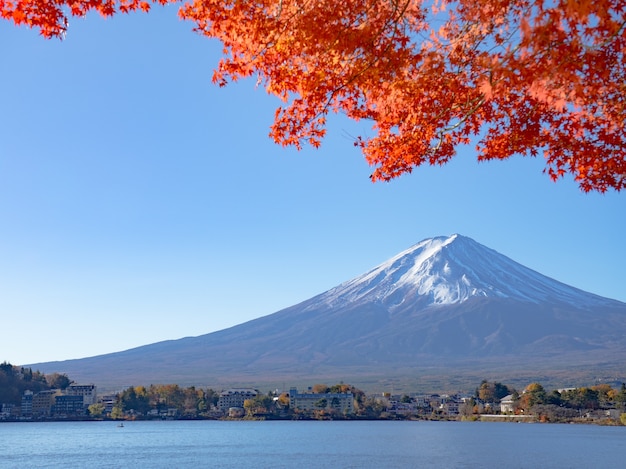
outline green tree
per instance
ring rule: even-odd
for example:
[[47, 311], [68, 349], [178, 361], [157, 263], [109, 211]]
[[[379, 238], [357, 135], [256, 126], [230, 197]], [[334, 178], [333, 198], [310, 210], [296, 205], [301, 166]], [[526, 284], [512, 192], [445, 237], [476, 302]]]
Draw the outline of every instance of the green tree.
[[0, 364], [0, 403], [8, 403], [20, 406], [22, 396], [25, 390], [29, 390], [36, 394], [41, 391], [50, 389], [50, 385], [45, 375], [37, 371], [33, 372], [31, 368], [19, 368], [14, 366], [7, 362]]
[[117, 403], [113, 408], [111, 414], [111, 418], [115, 420], [123, 419], [125, 418], [125, 414], [120, 403]]
[[94, 418], [98, 418], [102, 417], [103, 414], [105, 409], [104, 410], [104, 405], [100, 403], [94, 403], [96, 404], [91, 404], [88, 408], [89, 415]]
[[623, 411], [626, 411], [626, 384], [622, 383], [620, 390], [615, 396], [614, 400], [617, 408]]
[[136, 388], [131, 386], [120, 394], [118, 397], [119, 406], [123, 412], [134, 412], [143, 415], [149, 411], [151, 407], [150, 406], [149, 398], [145, 388], [140, 386]]
[[211, 388], [208, 388], [205, 392], [205, 402], [206, 402], [208, 406], [216, 406], [219, 399], [219, 392], [216, 391]]
[[9, 363], [5, 361], [0, 364], [0, 372], [2, 372], [7, 376], [13, 376], [14, 372], [14, 366]]
[[546, 396], [546, 404], [551, 405], [559, 406], [563, 404], [563, 401], [561, 393], [557, 390], [554, 390]]
[[606, 408], [610, 406], [613, 400], [614, 391], [609, 384], [603, 383], [604, 384], [595, 385], [590, 388], [598, 393], [598, 402], [600, 408]]
[[249, 415], [264, 414], [270, 413], [274, 411], [274, 402], [272, 397], [268, 395], [262, 395], [260, 394], [253, 398], [249, 399], [244, 402], [244, 408]]
[[370, 418], [380, 418], [381, 414], [385, 411], [385, 407], [383, 403], [379, 400], [373, 397], [368, 397], [359, 394], [357, 399], [355, 396], [355, 410], [357, 415], [361, 417]]
[[199, 400], [197, 405], [197, 409], [199, 413], [203, 413], [207, 411], [208, 409], [207, 403], [206, 402], [204, 398]]
[[30, 368], [26, 368], [22, 367], [21, 369], [21, 373], [24, 381], [31, 381], [33, 377], [32, 369]]
[[534, 406], [540, 404], [544, 404], [546, 399], [546, 393], [544, 387], [539, 383], [535, 382], [528, 385], [521, 396], [518, 402], [518, 408], [528, 411]]
[[512, 393], [515, 390], [511, 387], [498, 382], [494, 382], [494, 395], [497, 402], [498, 402], [504, 397]]
[[325, 398], [321, 398], [314, 403], [314, 406], [320, 409], [323, 409], [327, 407], [328, 403], [327, 399]]
[[583, 388], [578, 388], [573, 390], [565, 391], [562, 394], [563, 403], [568, 407], [576, 409], [595, 409], [599, 408], [599, 392], [590, 388], [585, 387]]

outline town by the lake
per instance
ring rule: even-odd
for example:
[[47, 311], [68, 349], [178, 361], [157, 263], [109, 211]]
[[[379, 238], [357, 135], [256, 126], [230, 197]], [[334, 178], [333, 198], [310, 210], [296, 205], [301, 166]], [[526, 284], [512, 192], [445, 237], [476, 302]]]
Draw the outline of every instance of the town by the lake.
[[364, 419], [399, 420], [412, 419], [439, 420], [592, 423], [606, 425], [626, 425], [626, 385], [622, 383], [604, 383], [583, 387], [547, 390], [538, 382], [530, 383], [520, 391], [500, 382], [483, 380], [472, 393], [441, 394], [413, 393], [367, 393], [349, 384], [315, 384], [305, 389], [292, 387], [264, 392], [252, 387], [236, 387], [218, 390], [210, 388], [182, 387], [176, 384], [133, 386], [111, 393], [98, 393], [97, 385], [75, 383], [67, 375], [56, 373], [46, 375], [28, 368], [14, 366], [5, 362], [0, 365], [0, 421], [126, 420], [169, 419], [274, 419], [293, 420], [304, 419], [337, 420]]

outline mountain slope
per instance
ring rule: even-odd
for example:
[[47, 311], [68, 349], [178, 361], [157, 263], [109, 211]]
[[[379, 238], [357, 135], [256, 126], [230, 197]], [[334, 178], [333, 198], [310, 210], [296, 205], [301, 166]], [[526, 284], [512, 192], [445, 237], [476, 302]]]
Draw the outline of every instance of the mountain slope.
[[609, 367], [622, 366], [626, 351], [623, 338], [626, 334], [626, 304], [581, 291], [544, 276], [466, 237], [454, 235], [424, 240], [366, 273], [299, 304], [270, 315], [228, 329], [205, 335], [158, 343], [117, 353], [71, 361], [34, 365], [45, 372], [62, 371], [77, 380], [111, 384], [146, 384], [158, 382], [178, 382], [182, 384], [241, 383], [338, 377], [355, 380], [365, 376], [387, 378], [419, 373], [434, 367], [447, 374], [470, 368], [515, 370], [543, 368], [554, 370], [574, 367], [578, 364]]

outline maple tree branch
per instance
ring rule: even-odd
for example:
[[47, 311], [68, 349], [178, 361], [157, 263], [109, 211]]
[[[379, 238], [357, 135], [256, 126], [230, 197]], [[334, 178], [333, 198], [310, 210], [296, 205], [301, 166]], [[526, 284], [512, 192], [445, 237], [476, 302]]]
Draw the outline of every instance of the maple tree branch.
[[452, 125], [444, 128], [438, 133], [438, 143], [432, 149], [433, 153], [437, 152], [443, 143], [445, 135], [453, 131], [459, 127], [467, 121], [486, 101], [485, 97], [481, 96], [477, 101], [474, 107], [464, 114], [465, 115]]
[[[352, 75], [342, 84], [331, 90], [326, 102], [311, 120], [315, 120], [328, 113], [328, 110], [338, 94], [357, 80], [380, 61], [382, 56], [391, 48], [394, 42], [393, 40], [398, 33], [399, 29], [398, 25], [410, 4], [410, 0], [406, 0], [400, 10], [398, 2], [392, 1], [394, 6], [394, 10], [388, 19], [375, 36], [379, 38], [384, 37], [384, 32], [390, 25], [395, 24], [389, 43], [382, 52], [368, 62], [358, 71]], [[347, 64], [343, 66], [343, 70], [347, 70], [350, 66]], [[356, 58], [365, 56], [362, 52]], [[338, 38], [334, 43], [335, 45], [338, 41]]]
[[601, 49], [609, 44], [615, 40], [626, 27], [626, 20], [620, 24], [618, 29], [604, 41], [596, 45], [590, 46], [585, 45], [584, 47], [589, 51], [595, 51]]

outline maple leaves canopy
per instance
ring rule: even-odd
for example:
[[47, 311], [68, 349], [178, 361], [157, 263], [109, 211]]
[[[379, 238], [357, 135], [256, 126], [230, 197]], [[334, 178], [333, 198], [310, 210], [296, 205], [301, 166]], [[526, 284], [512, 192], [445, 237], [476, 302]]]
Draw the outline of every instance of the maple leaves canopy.
[[[358, 137], [356, 143], [374, 168], [373, 180], [389, 180], [424, 163], [443, 164], [453, 157], [459, 145], [475, 143], [480, 160], [508, 158], [513, 155], [545, 155], [547, 171], [554, 180], [570, 172], [583, 190], [626, 189], [626, 62], [626, 1], [620, 0], [462, 0], [456, 1], [366, 0], [197, 0], [181, 5], [180, 17], [194, 22], [197, 32], [223, 41], [224, 53], [213, 78], [220, 85], [251, 75], [285, 103], [277, 111], [270, 135], [279, 143], [300, 147], [304, 142], [318, 146], [324, 135], [327, 113], [340, 112], [353, 119], [373, 121], [372, 134]], [[0, 0], [0, 14], [15, 23], [38, 27], [45, 37], [62, 36], [67, 26], [67, 15], [83, 15], [91, 9], [106, 15], [151, 7], [143, 0]], [[153, 3], [178, 3], [170, 0], [153, 0]]]

